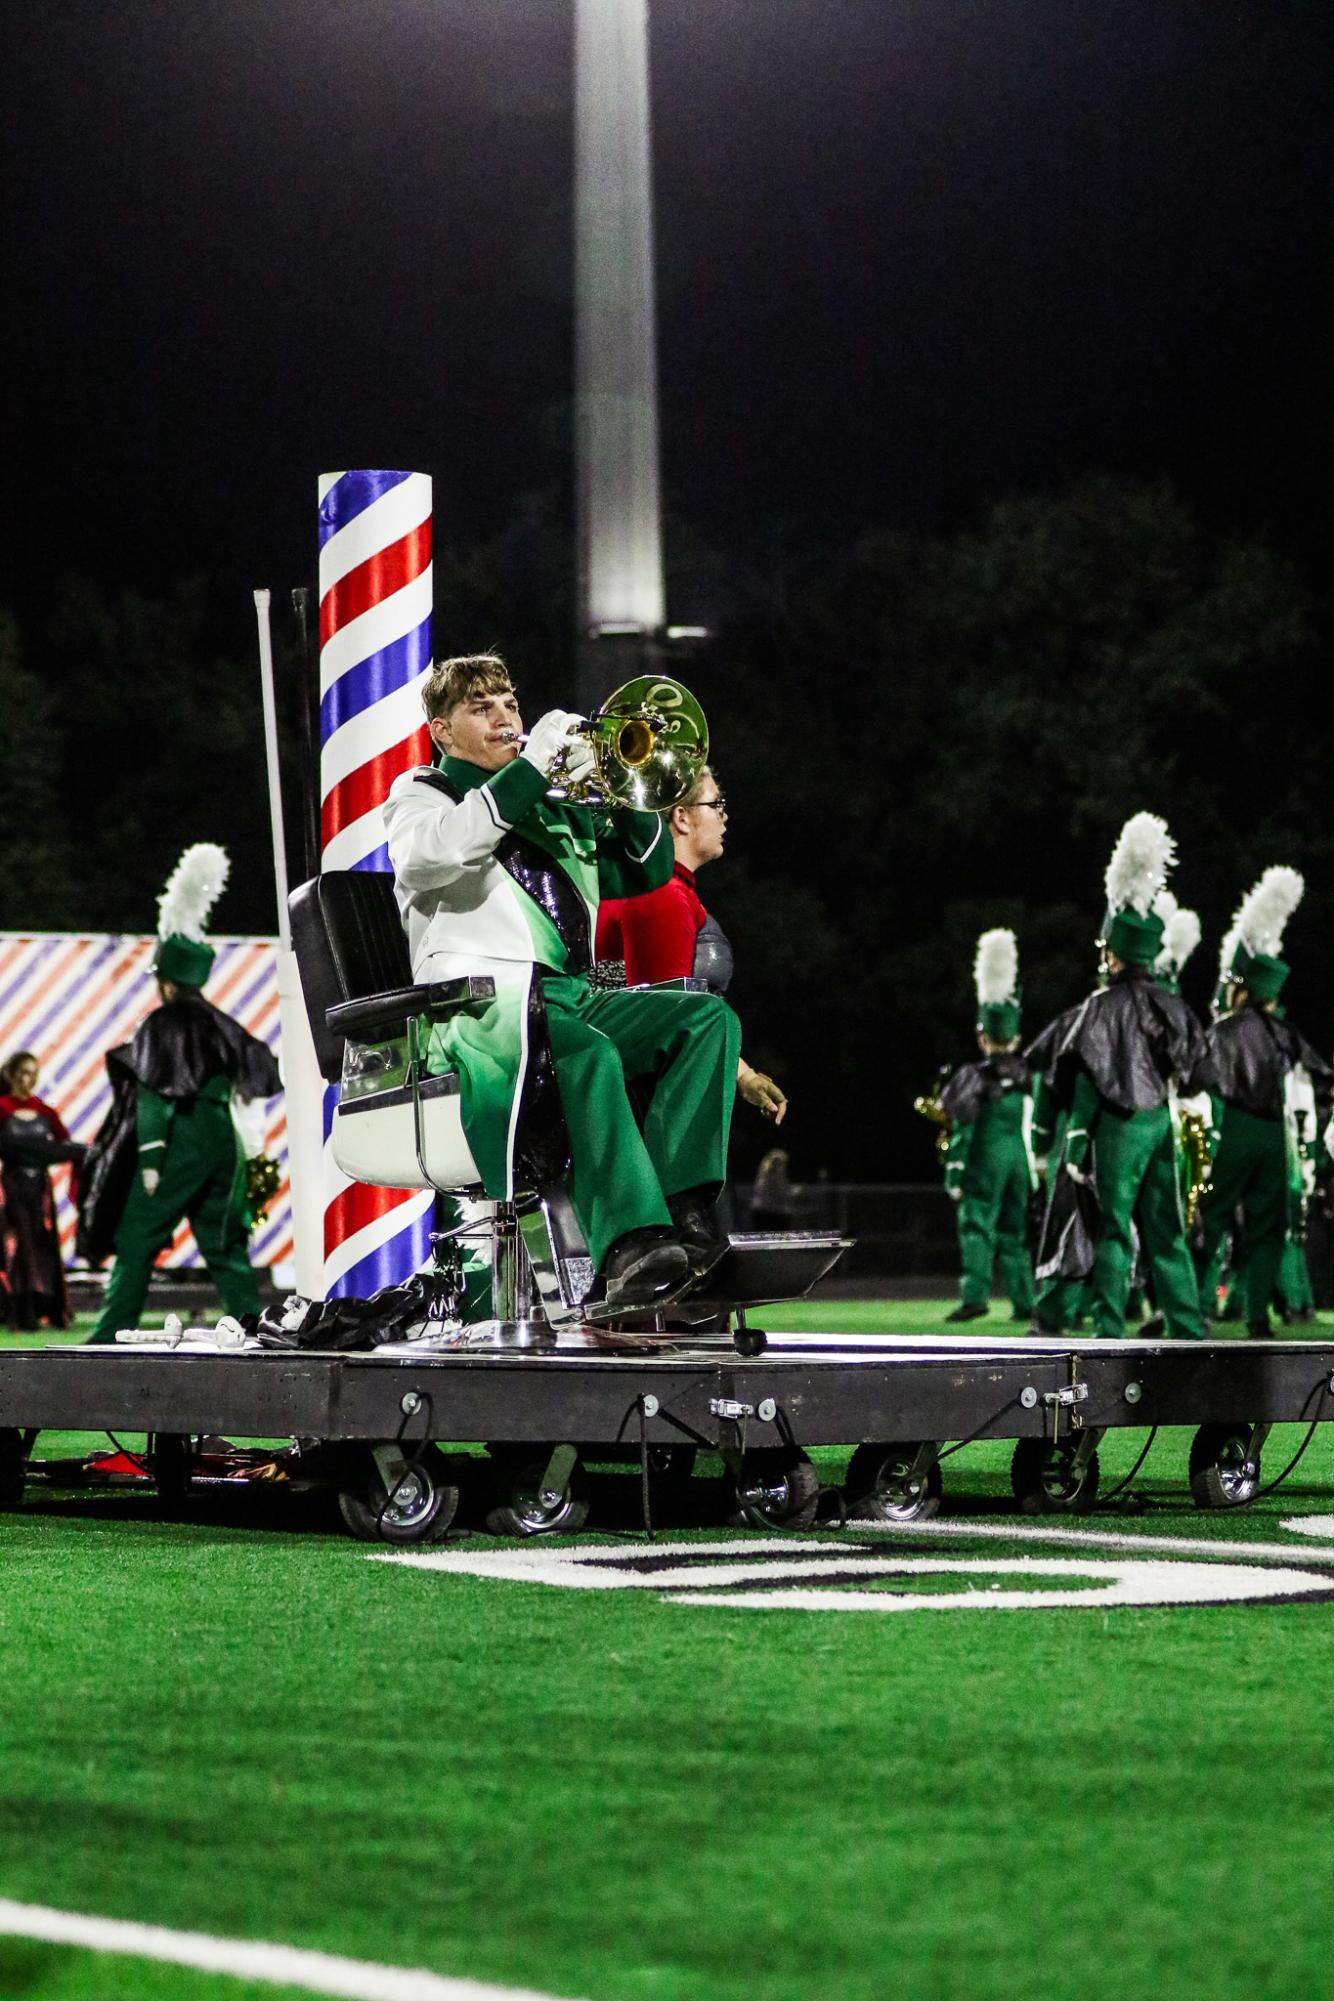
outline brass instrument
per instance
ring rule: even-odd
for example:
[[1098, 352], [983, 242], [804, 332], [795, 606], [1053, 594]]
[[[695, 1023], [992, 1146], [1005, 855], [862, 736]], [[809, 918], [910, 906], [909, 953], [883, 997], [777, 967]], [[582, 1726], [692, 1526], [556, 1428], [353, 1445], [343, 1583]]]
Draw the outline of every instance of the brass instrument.
[[929, 1092], [916, 1096], [912, 1102], [914, 1111], [925, 1118], [936, 1127], [935, 1146], [937, 1154], [943, 1159], [947, 1151], [954, 1121], [941, 1103], [940, 1090], [950, 1074], [949, 1066], [943, 1066]]
[[1209, 1150], [1209, 1121], [1197, 1112], [1183, 1111], [1180, 1115], [1181, 1141], [1187, 1173], [1187, 1183], [1184, 1206], [1184, 1218], [1187, 1229], [1193, 1226], [1197, 1218], [1200, 1202], [1211, 1178], [1212, 1165]]
[[614, 691], [578, 733], [589, 740], [597, 766], [593, 777], [567, 785], [562, 781], [559, 759], [551, 774], [567, 799], [582, 804], [604, 803], [641, 810], [664, 811], [682, 800], [696, 782], [708, 760], [709, 740], [706, 718], [696, 698], [678, 682], [664, 677], [648, 675], [633, 679]]

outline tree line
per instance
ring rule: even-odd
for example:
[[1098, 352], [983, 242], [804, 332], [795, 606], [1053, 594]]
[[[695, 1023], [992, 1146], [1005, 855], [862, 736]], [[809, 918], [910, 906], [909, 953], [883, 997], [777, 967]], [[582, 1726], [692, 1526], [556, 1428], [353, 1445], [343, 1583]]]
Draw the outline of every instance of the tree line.
[[[930, 1137], [909, 1106], [940, 1065], [971, 1053], [971, 957], [977, 931], [1001, 922], [1018, 931], [1028, 1033], [1091, 985], [1105, 863], [1123, 818], [1143, 806], [1166, 815], [1179, 844], [1175, 889], [1204, 919], [1205, 941], [1186, 975], [1186, 993], [1202, 1011], [1212, 990], [1219, 937], [1241, 893], [1268, 862], [1287, 861], [1307, 872], [1307, 899], [1290, 930], [1292, 1011], [1322, 1048], [1334, 1039], [1334, 825], [1326, 808], [1328, 748], [1316, 724], [1327, 679], [1327, 608], [1280, 552], [1200, 521], [1167, 486], [1093, 479], [1059, 494], [1008, 499], [968, 528], [940, 535], [871, 529], [829, 547], [736, 567], [679, 532], [677, 558], [730, 577], [728, 608], [685, 672], [705, 705], [731, 814], [728, 854], [700, 878], [701, 891], [734, 940], [747, 1056], [782, 1079], [793, 1103], [785, 1135], [800, 1178], [920, 1179], [931, 1174]], [[0, 929], [149, 929], [158, 888], [185, 842], [217, 838], [235, 859], [219, 929], [270, 932], [275, 924], [258, 675], [248, 604], [224, 603], [207, 577], [154, 597], [70, 577], [38, 614], [0, 611], [0, 711], [9, 721], [9, 781], [0, 797]], [[436, 552], [436, 652], [501, 645], [531, 715], [572, 695], [567, 528], [552, 497], [524, 500], [500, 536]], [[302, 665], [293, 622], [277, 619], [288, 825], [300, 826]], [[737, 1122], [736, 1167], [745, 1174], [771, 1135], [744, 1114]]]

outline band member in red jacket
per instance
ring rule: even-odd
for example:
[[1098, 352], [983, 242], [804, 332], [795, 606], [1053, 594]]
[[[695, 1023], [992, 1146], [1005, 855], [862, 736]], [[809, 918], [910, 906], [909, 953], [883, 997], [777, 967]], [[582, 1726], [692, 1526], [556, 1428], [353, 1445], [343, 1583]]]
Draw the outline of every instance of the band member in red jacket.
[[[658, 889], [636, 897], [604, 900], [600, 906], [596, 946], [598, 961], [624, 961], [628, 987], [691, 976], [705, 980], [711, 991], [725, 994], [733, 973], [733, 954], [725, 933], [700, 900], [694, 881], [699, 868], [723, 854], [727, 825], [726, 803], [711, 768], [706, 765], [686, 797], [664, 815], [675, 849], [673, 876]], [[737, 1087], [741, 1096], [777, 1125], [783, 1122], [787, 1099], [772, 1079], [743, 1060], [739, 1061]]]

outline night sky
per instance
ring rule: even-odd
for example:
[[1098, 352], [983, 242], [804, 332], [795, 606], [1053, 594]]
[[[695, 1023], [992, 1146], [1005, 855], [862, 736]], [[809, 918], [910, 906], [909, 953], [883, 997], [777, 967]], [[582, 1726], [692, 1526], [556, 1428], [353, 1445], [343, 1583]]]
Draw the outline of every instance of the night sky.
[[[713, 546], [745, 557], [777, 537], [814, 544], [870, 521], [954, 528], [992, 499], [1095, 471], [1169, 477], [1207, 521], [1266, 531], [1321, 583], [1330, 534], [1332, 314], [1320, 288], [1334, 235], [1330, 134], [1334, 7], [1312, 0], [652, 0], [664, 469], [672, 509]], [[565, 0], [8, 0], [0, 24], [7, 270], [3, 599], [34, 605], [63, 569], [152, 590], [203, 571], [249, 612], [249, 587], [312, 577], [315, 474], [353, 464], [408, 465], [435, 475], [437, 538], [492, 532], [524, 490], [570, 486], [571, 32]], [[674, 603], [674, 617], [711, 616], [716, 606]]]

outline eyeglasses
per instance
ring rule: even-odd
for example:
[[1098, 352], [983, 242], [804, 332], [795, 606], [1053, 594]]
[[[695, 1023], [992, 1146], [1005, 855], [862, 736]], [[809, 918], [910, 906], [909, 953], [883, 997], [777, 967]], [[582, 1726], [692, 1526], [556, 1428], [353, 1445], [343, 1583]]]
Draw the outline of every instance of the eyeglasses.
[[724, 795], [719, 795], [715, 798], [710, 800], [698, 800], [693, 803], [696, 808], [706, 808], [718, 811], [720, 813], [726, 813], [727, 809], [726, 801]]

